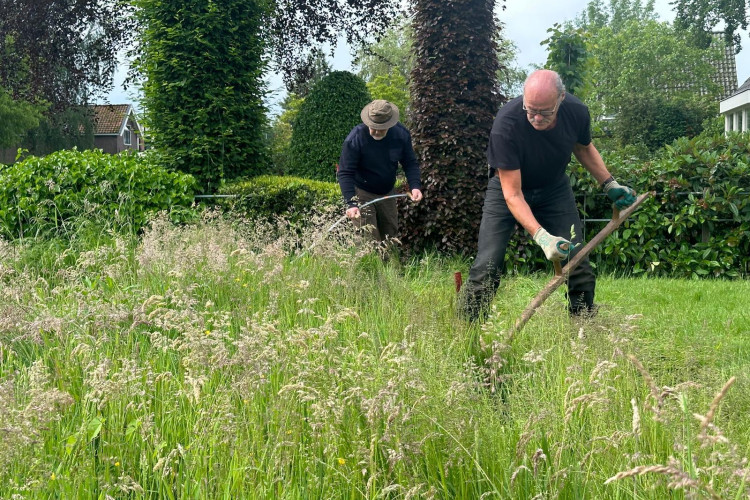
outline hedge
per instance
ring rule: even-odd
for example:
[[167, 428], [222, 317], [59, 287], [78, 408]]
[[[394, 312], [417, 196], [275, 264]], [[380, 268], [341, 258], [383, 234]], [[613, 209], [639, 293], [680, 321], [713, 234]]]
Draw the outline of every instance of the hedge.
[[340, 207], [343, 213], [343, 200], [340, 189], [337, 183], [318, 181], [289, 176], [258, 176], [251, 179], [229, 183], [220, 189], [220, 194], [237, 196], [223, 201], [224, 205], [253, 220], [261, 220], [267, 222], [273, 222], [280, 217], [285, 219], [292, 225], [304, 224], [313, 213]]
[[361, 123], [360, 113], [362, 109], [371, 99], [364, 80], [346, 71], [335, 71], [322, 78], [313, 88], [302, 104], [293, 126], [290, 148], [291, 162], [288, 173], [305, 178], [332, 182], [336, 180], [336, 166], [340, 156], [343, 143], [352, 128]]
[[137, 231], [146, 224], [151, 214], [163, 210], [189, 210], [193, 202], [195, 181], [191, 175], [172, 172], [151, 164], [150, 157], [128, 154], [110, 155], [98, 150], [62, 150], [43, 157], [29, 157], [17, 163], [0, 167], [0, 235], [9, 239], [28, 237], [51, 237], [74, 233], [80, 225], [93, 223], [117, 231]]
[[[644, 162], [614, 154], [605, 154], [605, 162], [619, 181], [634, 188], [639, 193], [654, 191], [656, 195], [647, 201], [590, 255], [591, 263], [600, 270], [626, 274], [697, 278], [706, 277], [735, 278], [748, 275], [750, 265], [750, 134], [706, 133], [691, 139], [682, 138], [661, 150], [657, 158]], [[293, 224], [305, 223], [313, 207], [341, 206], [340, 190], [336, 184], [289, 177], [264, 176], [227, 186], [222, 193], [240, 195], [233, 205], [249, 216], [270, 219], [274, 215], [283, 215]], [[612, 214], [612, 206], [593, 178], [574, 159], [570, 168], [570, 178], [583, 216], [588, 219], [608, 219]], [[505, 262], [506, 273], [525, 273], [551, 269], [549, 263], [525, 231], [519, 229], [511, 240]], [[586, 239], [591, 239], [607, 222], [586, 223]]]

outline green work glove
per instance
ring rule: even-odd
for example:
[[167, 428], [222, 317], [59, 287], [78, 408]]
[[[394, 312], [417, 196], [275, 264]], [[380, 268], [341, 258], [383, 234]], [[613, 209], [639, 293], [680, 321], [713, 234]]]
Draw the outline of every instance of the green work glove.
[[571, 242], [561, 237], [551, 235], [544, 228], [540, 227], [533, 236], [534, 241], [542, 248], [548, 260], [553, 261], [560, 261], [568, 257], [572, 247]]
[[619, 209], [623, 209], [628, 207], [636, 201], [635, 191], [629, 187], [620, 185], [614, 178], [610, 178], [611, 180], [605, 182], [603, 187], [608, 197], [615, 205]]

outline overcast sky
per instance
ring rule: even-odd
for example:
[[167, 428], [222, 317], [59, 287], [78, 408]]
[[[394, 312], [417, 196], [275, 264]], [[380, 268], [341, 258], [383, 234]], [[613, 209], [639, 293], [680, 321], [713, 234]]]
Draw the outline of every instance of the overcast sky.
[[[506, 0], [504, 10], [497, 9], [499, 19], [505, 24], [505, 36], [510, 39], [517, 45], [518, 51], [517, 60], [520, 67], [526, 69], [530, 66], [543, 64], [546, 60], [546, 48], [539, 44], [548, 37], [547, 29], [558, 23], [573, 19], [588, 6], [589, 0]], [[125, 70], [125, 64], [117, 74], [115, 88], [102, 102], [117, 103], [132, 103], [137, 101], [137, 95], [132, 91], [125, 92], [122, 88]], [[742, 35], [743, 50], [736, 59], [739, 86], [750, 77], [750, 40], [746, 31]], [[351, 70], [351, 55], [347, 47], [341, 46], [336, 51], [331, 64], [335, 70]], [[281, 80], [277, 75], [271, 75], [267, 78], [268, 89], [271, 93], [269, 103], [274, 111], [274, 104], [282, 97], [284, 92]], [[661, 20], [672, 22], [674, 14], [668, 0], [655, 0], [655, 9]]]

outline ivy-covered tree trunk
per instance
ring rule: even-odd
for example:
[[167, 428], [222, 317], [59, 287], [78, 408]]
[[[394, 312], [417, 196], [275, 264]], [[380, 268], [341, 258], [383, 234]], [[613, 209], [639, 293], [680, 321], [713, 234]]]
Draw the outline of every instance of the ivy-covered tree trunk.
[[400, 227], [405, 248], [414, 252], [431, 247], [443, 252], [471, 254], [475, 251], [482, 205], [487, 182], [487, 162], [485, 154], [492, 122], [501, 98], [497, 93], [496, 78], [498, 63], [496, 51], [496, 38], [499, 28], [493, 13], [494, 0], [414, 0], [415, 66], [412, 72], [412, 137], [422, 172], [424, 200], [418, 204], [407, 203]]
[[143, 90], [150, 144], [163, 153], [168, 166], [194, 175], [205, 192], [213, 192], [223, 180], [263, 173], [267, 167], [267, 151], [264, 144], [265, 110], [263, 102], [265, 87], [262, 77], [266, 67], [265, 54], [266, 46], [262, 36], [262, 25], [266, 11], [266, 3], [261, 0], [136, 0], [141, 28], [141, 50], [135, 65], [144, 79]]

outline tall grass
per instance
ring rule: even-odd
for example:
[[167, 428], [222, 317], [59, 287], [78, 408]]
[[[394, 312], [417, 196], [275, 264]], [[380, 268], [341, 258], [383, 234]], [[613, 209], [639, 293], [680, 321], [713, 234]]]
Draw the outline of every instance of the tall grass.
[[333, 235], [305, 253], [327, 225], [323, 220], [279, 239], [277, 230], [207, 214], [198, 224], [176, 227], [160, 217], [138, 239], [98, 238], [98, 245], [63, 248], [26, 241], [23, 245], [0, 245], [0, 498], [437, 498], [748, 498], [750, 320], [745, 303], [750, 292], [748, 281], [679, 281], [600, 277], [598, 284], [599, 317], [583, 322], [569, 320], [562, 291], [552, 296], [509, 346], [503, 335], [549, 277], [511, 277], [501, 285], [490, 320], [481, 326], [466, 324], [456, 317], [453, 271], [466, 271], [469, 263], [428, 254], [404, 264], [382, 262], [375, 252], [344, 235]]

